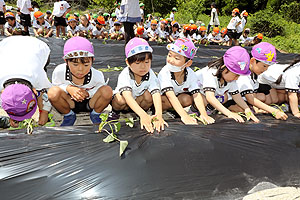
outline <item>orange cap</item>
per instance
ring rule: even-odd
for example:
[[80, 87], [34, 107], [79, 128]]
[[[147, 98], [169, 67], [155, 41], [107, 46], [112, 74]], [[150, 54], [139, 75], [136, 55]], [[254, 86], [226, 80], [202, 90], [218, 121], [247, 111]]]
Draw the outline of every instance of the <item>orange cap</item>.
[[191, 30], [191, 26], [187, 24], [183, 26], [183, 29], [187, 30]]
[[243, 15], [244, 16], [248, 17], [246, 16], [248, 16], [248, 12], [244, 12]]
[[221, 31], [222, 34], [226, 34], [227, 32], [227, 28], [222, 28]]
[[262, 33], [258, 33], [257, 38], [262, 39], [263, 39], [263, 34]]
[[163, 19], [159, 22], [166, 24], [168, 24], [168, 21], [165, 19]]
[[85, 14], [86, 17], [90, 22], [91, 18], [90, 14]]
[[196, 24], [192, 24], [191, 27], [192, 30], [197, 30], [197, 28], [198, 28]]
[[178, 22], [176, 21], [172, 21], [171, 23], [171, 27], [172, 26], [176, 24], [178, 24]]
[[139, 26], [138, 28], [137, 26], [137, 34], [139, 35], [143, 35], [144, 31], [144, 27], [143, 26]]
[[218, 27], [214, 27], [213, 30], [213, 32], [218, 33], [220, 32], [218, 31], [220, 31]]
[[232, 12], [239, 13], [239, 9], [237, 8], [235, 8], [235, 10], [234, 8]]
[[9, 18], [10, 17], [15, 18], [14, 14], [11, 12], [6, 12], [5, 14], [5, 18]]
[[105, 20], [103, 16], [98, 16], [97, 18], [97, 22], [101, 24], [101, 25], [105, 25]]
[[37, 19], [45, 16], [44, 15], [41, 11], [40, 11], [38, 11], [34, 13], [34, 17]]
[[77, 21], [75, 17], [76, 16], [71, 16], [68, 18], [68, 22], [75, 21]]
[[201, 31], [206, 31], [207, 30], [205, 26], [202, 26], [198, 29]]
[[155, 20], [151, 20], [151, 26], [153, 24], [157, 25], [157, 21]]

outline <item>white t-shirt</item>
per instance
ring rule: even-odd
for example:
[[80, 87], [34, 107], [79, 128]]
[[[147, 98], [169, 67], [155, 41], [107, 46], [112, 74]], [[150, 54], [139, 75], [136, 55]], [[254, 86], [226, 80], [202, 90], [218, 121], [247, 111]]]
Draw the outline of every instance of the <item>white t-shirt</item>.
[[118, 8], [116, 8], [115, 11], [116, 16], [119, 21], [120, 15], [120, 9]]
[[170, 17], [171, 21], [175, 21], [175, 16], [173, 12], [171, 12]]
[[53, 85], [58, 86], [67, 93], [67, 86], [72, 85], [86, 90], [89, 94], [89, 98], [92, 98], [93, 96], [101, 86], [106, 85], [104, 78], [103, 73], [91, 67], [90, 71], [85, 77], [85, 79], [83, 85], [78, 85], [72, 82], [72, 75], [70, 71], [70, 70], [65, 63], [58, 65], [54, 70], [52, 76], [52, 81]]
[[71, 32], [73, 35], [79, 32], [80, 32], [80, 30], [78, 26], [75, 26], [75, 28], [73, 30], [68, 24], [67, 28], [67, 32], [71, 31]]
[[32, 8], [31, 4], [31, 0], [18, 0], [17, 3], [17, 7], [20, 8], [20, 12], [24, 14], [30, 14], [30, 11], [27, 9]]
[[158, 75], [159, 85], [160, 83], [161, 93], [163, 94], [168, 91], [174, 91], [175, 95], [179, 95], [178, 94], [190, 92], [192, 94], [198, 93], [200, 92], [200, 88], [197, 84], [197, 78], [194, 71], [188, 67], [186, 68], [185, 69], [185, 75], [184, 80], [180, 85], [176, 80], [173, 72], [170, 72], [170, 71], [167, 66], [164, 66], [161, 70]]
[[150, 26], [147, 30], [147, 34], [148, 33], [153, 37], [157, 37], [155, 36], [159, 35], [159, 33], [158, 29], [154, 30], [150, 29], [152, 28]]
[[216, 8], [212, 8], [211, 12], [211, 16], [210, 25], [220, 25], [220, 23], [218, 18], [217, 9]]
[[104, 32], [104, 28], [101, 28], [99, 31], [96, 26], [94, 27], [92, 32], [94, 36], [98, 36], [102, 34]]
[[206, 67], [202, 69], [195, 72], [197, 76], [198, 80], [198, 84], [200, 88], [201, 93], [205, 95], [206, 90], [207, 91], [211, 91], [215, 93], [215, 96], [222, 96], [227, 92], [232, 95], [238, 94], [239, 92], [238, 87], [235, 81], [230, 82], [223, 85], [220, 85], [220, 83], [218, 79], [215, 75], [217, 71], [217, 69], [215, 68], [210, 68]]
[[0, 0], [0, 12], [4, 12], [3, 7], [7, 4], [5, 4], [4, 0]]
[[32, 27], [37, 29], [41, 29], [39, 28], [44, 29], [50, 29], [51, 27], [51, 25], [46, 21], [43, 22], [45, 23], [41, 25], [37, 23], [37, 19], [35, 22], [34, 20]]
[[230, 40], [228, 36], [229, 35], [225, 35], [225, 36], [226, 37], [222, 38], [223, 42], [226, 42]]
[[269, 67], [265, 72], [264, 72], [258, 76], [258, 82], [261, 84], [265, 84], [271, 86], [272, 88], [279, 89], [283, 89], [285, 88], [285, 84], [283, 78], [280, 84], [277, 84], [275, 83], [281, 74], [283, 74], [283, 70], [289, 66], [289, 64], [275, 64], [270, 66]]
[[24, 79], [30, 82], [35, 89], [40, 90], [52, 87], [51, 84], [44, 69], [46, 63], [50, 54], [50, 49], [46, 43], [34, 37], [26, 36], [14, 36], [3, 39], [0, 43], [0, 58], [1, 62], [0, 85], [0, 92], [3, 88], [3, 83], [7, 80], [13, 78], [19, 78]]
[[91, 32], [93, 31], [94, 27], [90, 22], [87, 27], [86, 27], [81, 24], [78, 26], [80, 31], [84, 31]]
[[187, 38], [191, 40], [193, 39], [191, 37], [188, 33], [187, 37], [185, 37], [184, 33], [182, 32], [184, 31], [180, 32], [179, 37], [179, 38]]
[[[118, 30], [119, 34], [125, 34], [124, 29], [124, 27], [122, 27], [119, 31]], [[116, 32], [114, 27], [109, 30], [109, 34], [113, 33], [117, 33]]]
[[256, 76], [256, 79], [254, 74], [250, 74], [252, 75], [242, 76], [240, 76], [236, 82], [239, 89], [240, 94], [243, 96], [246, 96], [244, 95], [249, 94], [256, 93], [258, 88], [259, 88], [259, 83]]
[[251, 42], [253, 39], [254, 38], [248, 37], [245, 38], [242, 34], [239, 39], [239, 43], [242, 44], [244, 44], [246, 42]]
[[241, 19], [241, 24], [236, 27], [237, 33], [239, 33], [243, 32], [245, 26], [247, 21], [246, 20], [244, 17]]
[[202, 40], [207, 39], [207, 34], [206, 34], [203, 36], [202, 37], [199, 33], [197, 36], [197, 40]]
[[237, 16], [236, 16], [232, 18], [229, 23], [227, 27], [227, 29], [237, 30], [236, 29], [237, 24], [241, 21], [239, 17]]
[[114, 28], [114, 22], [111, 17], [109, 20], [109, 22], [110, 30], [113, 26]]
[[141, 17], [145, 16], [144, 15], [144, 10], [142, 9], [140, 9]]
[[16, 21], [15, 26], [11, 26], [8, 22], [5, 23], [4, 28], [7, 29], [16, 30], [18, 29], [21, 30], [19, 29], [23, 30], [24, 28], [21, 24]]
[[60, 2], [55, 2], [54, 5], [53, 13], [52, 14], [57, 17], [62, 17], [67, 10], [68, 9], [71, 7], [66, 1], [58, 1]]
[[164, 31], [159, 28], [158, 31], [159, 37], [165, 39], [167, 39], [167, 36], [169, 36], [169, 33], [166, 31]]
[[174, 40], [175, 38], [175, 40], [179, 38], [179, 34], [180, 34], [177, 30], [174, 34], [173, 31], [171, 35]]
[[285, 84], [285, 90], [288, 92], [299, 92], [300, 87], [300, 61], [290, 68], [283, 74], [282, 79]]
[[212, 33], [210, 33], [207, 38], [209, 42], [212, 42], [212, 40], [219, 40], [217, 41], [222, 40], [222, 38], [220, 34], [220, 33], [215, 36], [212, 35]]
[[119, 75], [118, 78], [117, 86], [114, 91], [114, 94], [118, 93], [122, 93], [124, 91], [131, 91], [132, 93], [133, 98], [143, 95], [146, 90], [148, 90], [152, 95], [155, 93], [160, 92], [159, 85], [157, 77], [151, 68], [148, 73], [142, 77], [142, 80], [140, 84], [137, 84], [135, 80], [133, 72], [128, 68], [130, 67], [125, 67]]

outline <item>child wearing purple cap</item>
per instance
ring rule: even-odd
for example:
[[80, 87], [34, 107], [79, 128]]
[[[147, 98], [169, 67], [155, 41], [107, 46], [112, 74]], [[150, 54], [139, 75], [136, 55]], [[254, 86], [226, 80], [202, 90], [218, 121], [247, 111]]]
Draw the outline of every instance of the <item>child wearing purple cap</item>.
[[[155, 128], [159, 133], [160, 130], [164, 130], [164, 125], [169, 125], [165, 122], [162, 117], [162, 108], [161, 101], [160, 90], [157, 78], [155, 74], [151, 68], [152, 54], [152, 49], [149, 45], [147, 41], [141, 38], [132, 38], [127, 44], [125, 48], [126, 60], [127, 67], [123, 69], [118, 78], [117, 88], [114, 91], [115, 95], [112, 101], [113, 114], [116, 116], [121, 111], [132, 109], [140, 118], [141, 129], [145, 128], [149, 132], [153, 133]], [[153, 104], [155, 109], [155, 115], [153, 116], [148, 115], [146, 112]], [[152, 123], [153, 118], [154, 119], [153, 126]]]
[[[256, 111], [260, 111], [256, 108], [262, 109], [265, 113], [266, 112], [270, 113], [277, 119], [287, 120], [287, 115], [282, 112], [278, 109], [271, 107], [264, 103], [266, 96], [262, 93], [258, 94], [257, 92], [259, 88], [259, 84], [257, 79], [260, 74], [267, 70], [269, 66], [276, 63], [276, 50], [274, 46], [267, 42], [263, 42], [258, 44], [253, 47], [251, 53], [252, 57], [250, 60], [250, 67], [251, 74], [246, 76], [240, 76], [236, 82], [239, 89], [240, 94], [246, 99], [249, 104], [253, 105]], [[237, 112], [241, 112], [243, 109], [236, 105], [233, 105], [228, 108]]]
[[64, 48], [64, 58], [66, 63], [57, 66], [54, 70], [52, 76], [52, 82], [54, 86], [48, 92], [48, 97], [52, 104], [58, 111], [64, 115], [64, 119], [61, 126], [72, 126], [76, 120], [76, 113], [83, 112], [90, 112], [90, 118], [94, 125], [101, 123], [100, 114], [108, 105], [110, 103], [112, 96], [112, 90], [110, 86], [106, 85], [104, 78], [103, 73], [93, 68], [92, 66], [94, 59], [94, 50], [92, 44], [87, 39], [80, 37], [73, 37], [66, 42]]
[[163, 67], [159, 73], [158, 77], [160, 85], [162, 96], [162, 102], [163, 110], [174, 109], [180, 117], [184, 124], [197, 124], [196, 119], [192, 118], [183, 108], [194, 104], [197, 108], [196, 112], [200, 111], [200, 118], [209, 124], [214, 123], [214, 119], [208, 116], [205, 109], [202, 97], [200, 93], [200, 89], [197, 84], [197, 78], [193, 70], [189, 68], [192, 64], [192, 60], [196, 53], [197, 49], [194, 45], [192, 41], [186, 38], [180, 38], [175, 41], [175, 43], [170, 44], [166, 47], [169, 51], [167, 58], [167, 64]]
[[238, 89], [236, 82], [240, 75], [248, 75], [251, 73], [249, 69], [250, 56], [246, 50], [241, 47], [237, 46], [231, 48], [227, 50], [223, 57], [208, 63], [208, 66], [196, 72], [198, 79], [198, 85], [200, 86], [201, 92], [205, 97], [204, 102], [208, 109], [212, 110], [216, 109], [225, 115], [229, 118], [232, 118], [238, 122], [244, 122], [243, 118], [236, 113], [232, 112], [224, 106], [228, 99], [227, 93], [229, 93], [236, 104], [240, 106], [249, 118], [256, 122], [259, 122], [241, 96]]

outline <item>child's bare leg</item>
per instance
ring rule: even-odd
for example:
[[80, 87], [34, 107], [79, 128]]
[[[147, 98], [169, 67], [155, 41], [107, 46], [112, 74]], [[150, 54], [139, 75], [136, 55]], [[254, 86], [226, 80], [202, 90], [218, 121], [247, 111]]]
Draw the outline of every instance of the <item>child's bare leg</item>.
[[193, 99], [191, 95], [187, 94], [183, 94], [185, 93], [178, 95], [178, 97], [177, 97], [179, 101], [183, 108], [187, 107], [191, 105], [192, 105], [193, 101]]
[[110, 86], [105, 85], [105, 86], [100, 87], [91, 99], [90, 98], [89, 104], [90, 108], [94, 109], [95, 111], [95, 112], [99, 113], [103, 111], [109, 104], [112, 98], [113, 92]]
[[71, 109], [75, 107], [75, 103], [74, 102], [69, 95], [60, 88], [58, 86], [54, 86], [50, 88], [48, 92], [48, 98], [50, 101], [53, 107], [55, 107], [60, 113], [65, 114], [69, 113]]
[[61, 26], [62, 35], [65, 36], [66, 35], [66, 31], [64, 26]]
[[253, 94], [255, 98], [256, 98], [262, 102], [264, 102], [265, 104], [266, 100], [266, 95], [263, 93], [255, 93]]
[[112, 101], [112, 108], [117, 111], [126, 110], [130, 109], [129, 108], [128, 105], [127, 105], [125, 100], [123, 96], [119, 93], [117, 93], [114, 97]]
[[244, 111], [241, 107], [236, 104], [237, 105], [232, 105], [227, 108], [230, 110], [230, 111], [238, 113], [239, 112], [244, 112]]
[[163, 111], [168, 109], [172, 108], [172, 106], [167, 96], [165, 95], [161, 95], [162, 103], [162, 109]]
[[275, 104], [277, 104], [279, 102], [278, 93], [277, 95], [277, 90], [275, 89], [271, 89], [270, 92], [270, 94], [272, 102], [270, 103]]
[[136, 98], [136, 102], [139, 104], [142, 109], [147, 110], [153, 105], [153, 101], [152, 96], [148, 90], [144, 92], [144, 94]]
[[280, 104], [288, 101], [288, 98], [285, 90], [277, 90], [278, 100], [278, 104]]
[[56, 37], [59, 37], [60, 35], [60, 26], [56, 26]]

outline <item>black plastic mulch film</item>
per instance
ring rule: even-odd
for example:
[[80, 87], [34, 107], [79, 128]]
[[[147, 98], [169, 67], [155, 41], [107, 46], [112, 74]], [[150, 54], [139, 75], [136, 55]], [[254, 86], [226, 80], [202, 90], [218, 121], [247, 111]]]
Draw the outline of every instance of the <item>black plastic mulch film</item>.
[[[8, 132], [4, 130], [0, 134], [0, 199], [30, 199], [177, 199], [239, 199], [246, 195], [249, 190], [261, 181], [268, 181], [280, 186], [300, 186], [300, 127], [299, 120], [290, 115], [287, 121], [276, 120], [269, 115], [257, 115], [262, 122], [258, 124], [250, 122], [240, 124], [219, 114], [214, 125], [184, 126], [179, 120], [169, 121], [170, 127], [160, 134], [147, 134], [139, 129], [137, 124], [133, 129], [123, 125], [118, 135], [120, 139], [128, 140], [129, 144], [124, 155], [119, 157], [119, 143], [103, 143], [104, 133], [95, 133], [96, 127], [89, 126], [71, 127], [35, 128], [33, 135], [27, 135], [22, 131]], [[110, 66], [124, 66], [124, 44], [113, 42], [106, 44], [93, 40], [96, 57], [94, 68]], [[193, 65], [202, 68], [214, 56], [221, 56], [227, 49], [218, 46], [208, 47], [200, 46]], [[63, 44], [62, 40], [49, 39], [48, 43], [51, 49], [51, 63], [48, 72], [62, 62], [62, 52]], [[154, 52], [153, 67], [156, 72], [164, 65], [167, 52], [164, 46], [152, 45]], [[295, 55], [278, 53], [279, 60], [283, 63], [290, 63]], [[106, 79], [114, 80], [110, 84], [113, 88], [119, 72], [104, 73]]]

